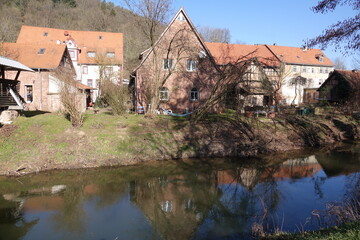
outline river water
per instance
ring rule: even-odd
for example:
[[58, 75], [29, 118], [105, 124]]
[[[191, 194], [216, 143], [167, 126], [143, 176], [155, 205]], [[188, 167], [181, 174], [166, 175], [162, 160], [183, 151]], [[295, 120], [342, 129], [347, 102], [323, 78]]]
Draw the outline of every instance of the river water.
[[155, 163], [141, 166], [48, 172], [15, 178], [0, 177], [0, 239], [183, 239], [252, 239], [252, 235], [256, 232], [288, 231], [293, 232], [316, 229], [333, 225], [336, 219], [328, 211], [334, 206], [340, 206], [354, 197], [358, 197], [360, 190], [360, 147], [352, 144], [332, 151], [321, 151], [304, 154], [295, 153], [285, 159], [276, 156], [268, 157], [265, 162], [254, 159], [236, 159], [202, 160]]

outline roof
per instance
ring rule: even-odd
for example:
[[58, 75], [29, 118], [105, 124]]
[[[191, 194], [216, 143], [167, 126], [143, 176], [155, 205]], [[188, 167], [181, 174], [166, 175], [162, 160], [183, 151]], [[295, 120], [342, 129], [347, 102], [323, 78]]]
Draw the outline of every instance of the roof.
[[33, 70], [32, 69], [17, 61], [1, 56], [0, 57], [0, 66], [5, 67], [6, 70], [16, 70], [29, 71], [33, 72]]
[[[307, 65], [311, 65], [326, 66], [333, 67], [334, 65], [329, 58], [327, 58], [323, 52], [319, 49], [313, 49], [309, 48], [307, 49], [296, 47], [292, 47], [272, 45], [265, 45], [275, 56], [283, 62], [289, 64]], [[319, 58], [321, 55], [324, 61], [320, 61]]]
[[42, 43], [40, 44], [48, 43], [65, 45], [63, 41], [71, 40], [75, 41], [76, 45], [81, 51], [79, 58], [78, 63], [83, 64], [96, 64], [95, 59], [87, 56], [87, 52], [95, 51], [99, 54], [104, 54], [104, 55], [108, 52], [114, 52], [116, 56], [112, 59], [114, 63], [120, 64], [123, 63], [123, 34], [121, 33], [86, 31], [69, 30], [52, 28], [39, 27], [29, 26], [23, 25], [20, 32], [18, 36], [17, 43]]
[[36, 44], [22, 43], [24, 44], [18, 43], [3, 43], [2, 46], [6, 53], [9, 57], [18, 61], [26, 65], [31, 68], [36, 69], [38, 68], [43, 69], [55, 69], [59, 66], [64, 55], [66, 49], [66, 45], [48, 44]]
[[187, 23], [189, 24], [191, 29], [194, 33], [196, 37], [204, 49], [206, 53], [210, 58], [213, 63], [215, 63], [210, 51], [206, 45], [202, 38], [198, 32], [183, 8], [180, 8], [179, 10], [174, 16], [170, 22], [162, 33], [159, 38], [155, 43], [154, 46], [147, 49], [142, 52], [143, 55], [141, 63], [135, 68], [133, 72], [136, 72], [142, 65], [150, 55], [152, 53], [154, 49], [159, 43], [164, 36], [169, 30], [172, 25], [180, 14], [183, 14]]
[[218, 65], [224, 65], [230, 63], [235, 63], [251, 59], [252, 58], [256, 58], [262, 63], [268, 65], [276, 65], [280, 62], [264, 45], [244, 45], [238, 44], [216, 43], [206, 42], [206, 44]]
[[83, 84], [79, 82], [76, 82], [76, 86], [78, 89], [89, 90], [98, 90], [95, 88], [93, 88]]
[[360, 71], [356, 70], [333, 70], [335, 71], [331, 72], [329, 76], [325, 81], [319, 88], [318, 91], [319, 91], [326, 86], [329, 81], [334, 78], [335, 78], [340, 75], [344, 80], [348, 82], [352, 85], [355, 86], [359, 84], [360, 84]]

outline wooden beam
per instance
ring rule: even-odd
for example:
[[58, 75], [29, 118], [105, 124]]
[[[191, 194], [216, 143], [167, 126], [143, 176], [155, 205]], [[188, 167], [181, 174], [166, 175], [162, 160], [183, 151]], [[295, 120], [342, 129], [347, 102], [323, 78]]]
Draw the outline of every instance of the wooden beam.
[[15, 79], [13, 80], [17, 81], [21, 71], [19, 70], [16, 75]]
[[3, 66], [1, 66], [1, 79], [5, 79], [5, 67]]

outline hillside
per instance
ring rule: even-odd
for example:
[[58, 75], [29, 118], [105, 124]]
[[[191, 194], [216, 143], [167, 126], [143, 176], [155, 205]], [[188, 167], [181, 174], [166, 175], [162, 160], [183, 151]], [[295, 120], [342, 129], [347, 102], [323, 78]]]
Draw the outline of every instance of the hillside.
[[130, 71], [137, 65], [139, 53], [148, 48], [149, 44], [146, 39], [142, 31], [137, 27], [142, 18], [119, 6], [116, 6], [111, 2], [96, 0], [3, 0], [0, 6], [0, 42], [15, 42], [22, 25], [36, 26], [87, 31], [96, 31], [119, 32], [124, 33], [124, 42], [125, 70]]

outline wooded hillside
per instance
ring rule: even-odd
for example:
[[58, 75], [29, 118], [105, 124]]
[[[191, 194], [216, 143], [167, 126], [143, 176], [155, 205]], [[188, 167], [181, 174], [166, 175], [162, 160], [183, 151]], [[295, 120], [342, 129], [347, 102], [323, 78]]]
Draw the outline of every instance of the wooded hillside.
[[56, 28], [76, 30], [119, 32], [124, 33], [125, 69], [130, 71], [138, 64], [138, 55], [151, 45], [146, 40], [141, 30], [137, 26], [137, 22], [141, 21], [141, 17], [135, 15], [120, 6], [115, 6], [112, 2], [108, 2], [99, 0], [0, 0], [0, 42], [15, 42], [22, 25], [38, 26]]

